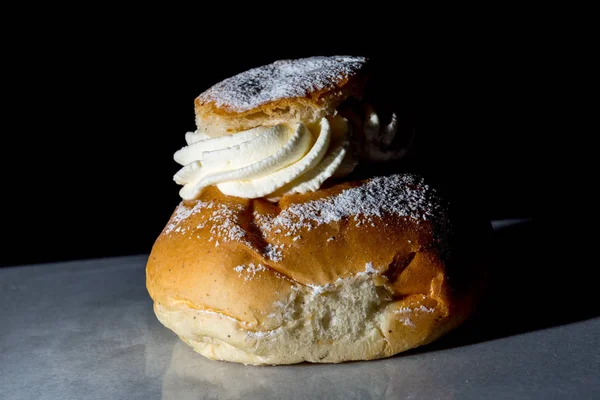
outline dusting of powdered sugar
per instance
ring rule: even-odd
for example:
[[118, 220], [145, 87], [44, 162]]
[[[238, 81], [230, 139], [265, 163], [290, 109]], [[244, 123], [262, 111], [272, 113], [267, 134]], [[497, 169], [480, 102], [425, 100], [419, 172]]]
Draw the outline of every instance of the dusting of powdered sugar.
[[[223, 242], [233, 241], [244, 242], [247, 235], [246, 231], [239, 225], [239, 213], [244, 210], [243, 206], [239, 204], [232, 206], [221, 204], [216, 206], [208, 219], [212, 224], [210, 230], [211, 234], [215, 235]], [[218, 247], [218, 242], [214, 245]]]
[[282, 251], [284, 247], [284, 244], [275, 245], [269, 244], [268, 243], [265, 247], [264, 252], [264, 256], [270, 260], [276, 262], [278, 262], [282, 260]]
[[[231, 241], [236, 241], [250, 245], [247, 232], [239, 225], [239, 215], [245, 208], [239, 204], [230, 205], [226, 204], [219, 204], [212, 202], [197, 201], [193, 207], [187, 207], [182, 204], [178, 205], [170, 222], [165, 229], [165, 234], [173, 234], [171, 233], [184, 234], [189, 230], [202, 229], [209, 225], [211, 235], [207, 240], [214, 243], [216, 248], [223, 243]], [[209, 216], [205, 219], [193, 229], [189, 227], [181, 226], [183, 221], [202, 210], [210, 210]]]
[[270, 270], [272, 275], [280, 279], [286, 280], [292, 283], [296, 283], [286, 276], [271, 268], [260, 263], [256, 264], [250, 263], [246, 265], [239, 265], [232, 269], [239, 273], [238, 277], [244, 279], [244, 281], [249, 281], [255, 279], [257, 273]]
[[394, 311], [395, 314], [403, 314], [412, 313], [415, 311], [420, 311], [428, 313], [432, 313], [436, 310], [435, 309], [427, 307], [423, 305], [419, 305], [421, 306], [413, 308], [409, 307], [402, 307]]
[[311, 230], [320, 225], [339, 221], [345, 218], [352, 218], [357, 227], [366, 223], [375, 226], [373, 217], [383, 217], [388, 214], [410, 218], [418, 222], [436, 219], [443, 214], [441, 204], [433, 189], [424, 183], [423, 179], [411, 174], [401, 174], [387, 177], [376, 177], [359, 186], [345, 190], [337, 195], [302, 203], [293, 204], [283, 210], [275, 217], [255, 213], [255, 221], [264, 231], [272, 231], [278, 229], [285, 229], [287, 236], [295, 235], [303, 229]]
[[409, 317], [405, 316], [401, 317], [400, 316], [399, 320], [402, 324], [406, 326], [415, 327], [414, 323], [412, 321]]
[[268, 270], [265, 266], [259, 263], [257, 264], [251, 263], [247, 265], [239, 265], [233, 269], [239, 273], [239, 278], [243, 277], [245, 281], [253, 279], [257, 272]]
[[394, 314], [400, 315], [398, 319], [402, 324], [406, 326], [415, 327], [414, 323], [412, 321], [408, 316], [416, 311], [426, 312], [427, 313], [431, 313], [435, 312], [435, 309], [427, 307], [423, 305], [418, 306], [420, 307], [402, 307], [394, 311]]
[[175, 232], [179, 233], [183, 230], [186, 230], [180, 226], [179, 227], [180, 223], [195, 213], [199, 212], [203, 209], [208, 207], [212, 203], [208, 203], [200, 201], [198, 201], [192, 208], [186, 207], [182, 204], [179, 204], [176, 208], [173, 216], [168, 224], [165, 229], [165, 234], [168, 234], [174, 231]]
[[332, 57], [313, 57], [294, 60], [280, 60], [271, 64], [248, 70], [218, 83], [200, 95], [197, 99], [206, 103], [212, 102], [218, 107], [225, 108], [232, 111], [243, 112], [280, 99], [289, 98], [304, 97], [315, 91], [334, 88], [342, 80], [359, 72], [366, 62], [366, 58], [349, 56], [334, 56]]

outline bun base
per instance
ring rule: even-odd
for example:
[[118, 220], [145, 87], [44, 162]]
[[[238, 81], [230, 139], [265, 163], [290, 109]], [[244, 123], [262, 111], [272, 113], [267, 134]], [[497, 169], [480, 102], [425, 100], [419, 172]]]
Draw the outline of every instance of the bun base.
[[334, 363], [387, 357], [433, 341], [463, 322], [471, 312], [480, 283], [478, 241], [461, 240], [461, 250], [449, 245], [450, 234], [445, 210], [435, 192], [417, 176], [397, 175], [358, 182], [346, 182], [311, 193], [283, 196], [277, 204], [260, 199], [243, 199], [224, 195], [211, 186], [198, 200], [182, 202], [155, 243], [147, 265], [147, 287], [158, 319], [198, 352], [208, 358], [250, 364], [290, 364], [304, 362]]
[[161, 323], [178, 334], [180, 338], [197, 352], [210, 359], [257, 365], [293, 364], [302, 362], [327, 363], [384, 358], [409, 349], [429, 343], [461, 323], [468, 315], [467, 309], [449, 311], [445, 304], [428, 295], [413, 295], [394, 301], [390, 293], [382, 284], [381, 276], [364, 272], [348, 279], [342, 280], [326, 288], [300, 287], [286, 304], [281, 304], [281, 312], [289, 318], [284, 325], [269, 331], [253, 331], [247, 323], [217, 312], [193, 308], [174, 301], [169, 307], [156, 303], [154, 309]]

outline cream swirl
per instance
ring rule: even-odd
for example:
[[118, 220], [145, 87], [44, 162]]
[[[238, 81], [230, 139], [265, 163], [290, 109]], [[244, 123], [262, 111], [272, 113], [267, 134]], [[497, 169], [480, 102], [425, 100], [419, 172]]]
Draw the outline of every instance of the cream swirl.
[[399, 149], [392, 149], [392, 143], [396, 136], [398, 128], [398, 122], [396, 114], [392, 113], [390, 123], [381, 128], [379, 115], [374, 110], [370, 109], [367, 113], [364, 125], [364, 136], [365, 138], [363, 150], [363, 157], [372, 161], [389, 161], [403, 157], [408, 151], [412, 143], [414, 136], [414, 131], [407, 146]]
[[180, 191], [180, 196], [186, 200], [195, 199], [206, 186], [216, 185], [223, 194], [245, 198], [254, 198], [304, 192], [317, 190], [325, 180], [334, 175], [344, 160], [348, 161], [348, 122], [337, 115], [330, 120], [326, 118], [321, 119], [317, 127], [310, 129], [303, 123], [297, 123], [294, 128], [286, 124], [280, 124], [270, 127], [261, 126], [227, 136], [214, 137], [200, 132], [188, 132], [185, 137], [188, 145], [175, 153], [174, 160], [184, 166], [174, 175], [174, 181], [184, 186]]

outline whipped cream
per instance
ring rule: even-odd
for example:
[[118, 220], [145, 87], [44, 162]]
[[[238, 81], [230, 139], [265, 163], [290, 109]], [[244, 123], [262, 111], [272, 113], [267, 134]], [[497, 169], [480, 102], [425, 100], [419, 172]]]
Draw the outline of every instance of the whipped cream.
[[363, 152], [365, 158], [374, 161], [389, 161], [403, 157], [407, 152], [411, 144], [414, 136], [414, 132], [410, 142], [407, 147], [398, 149], [391, 149], [392, 143], [396, 135], [398, 122], [395, 112], [391, 116], [391, 121], [386, 126], [381, 127], [379, 116], [375, 111], [371, 110], [367, 113], [364, 125], [365, 140]]
[[214, 137], [209, 134], [197, 131], [186, 133], [186, 141], [188, 145], [176, 152], [174, 156], [175, 161], [184, 166], [173, 176], [176, 183], [183, 185], [179, 195], [186, 200], [196, 199], [206, 186], [216, 185], [223, 194], [245, 198], [274, 197], [286, 194], [307, 192], [317, 190], [325, 180], [335, 175], [350, 173], [356, 163], [348, 151], [349, 141], [348, 135], [349, 127], [348, 122], [340, 116], [321, 119], [318, 125], [309, 127], [301, 122], [294, 125], [280, 124], [271, 127], [261, 126], [226, 136]]
[[349, 151], [350, 143], [357, 144], [353, 137], [352, 127], [346, 119], [337, 114], [320, 120], [318, 124], [280, 124], [272, 126], [261, 126], [229, 135], [215, 134], [200, 129], [185, 135], [187, 145], [175, 153], [174, 160], [183, 166], [174, 176], [175, 182], [183, 186], [179, 193], [183, 199], [190, 200], [197, 198], [206, 186], [216, 185], [223, 194], [245, 198], [269, 197], [275, 199], [282, 195], [315, 191], [330, 177], [341, 178], [351, 173], [358, 163], [358, 152], [365, 159], [373, 161], [387, 161], [403, 157], [409, 148], [391, 149], [397, 132], [397, 117], [393, 113], [389, 124], [381, 126], [379, 115], [369, 106], [366, 110], [362, 147], [359, 152]]

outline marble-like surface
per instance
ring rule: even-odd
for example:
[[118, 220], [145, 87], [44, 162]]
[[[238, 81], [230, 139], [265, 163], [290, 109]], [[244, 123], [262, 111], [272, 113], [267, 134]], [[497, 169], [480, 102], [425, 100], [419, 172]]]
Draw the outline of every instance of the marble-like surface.
[[441, 399], [600, 398], [600, 317], [558, 323], [553, 326], [530, 326], [522, 331], [507, 331], [490, 336], [468, 327], [433, 344], [389, 359], [333, 365], [303, 365], [275, 367], [257, 367], [210, 361], [195, 353], [156, 320], [144, 284], [145, 256], [127, 257], [0, 269], [0, 399], [280, 399], [284, 398], [301, 399]]

